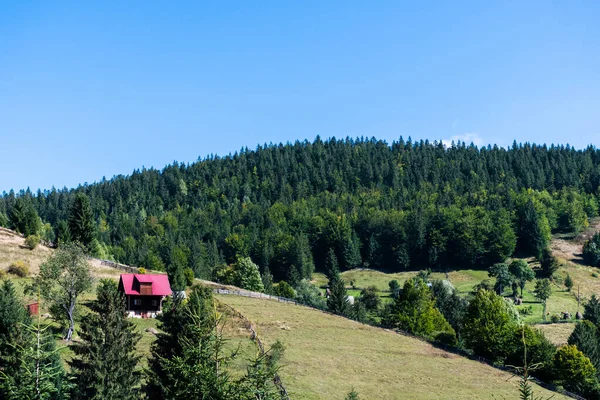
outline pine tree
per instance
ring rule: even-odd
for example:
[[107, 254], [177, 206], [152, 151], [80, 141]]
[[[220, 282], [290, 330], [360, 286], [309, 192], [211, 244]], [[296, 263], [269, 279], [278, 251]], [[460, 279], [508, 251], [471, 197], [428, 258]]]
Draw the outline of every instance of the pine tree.
[[590, 299], [584, 306], [584, 310], [583, 317], [587, 320], [594, 324], [596, 327], [600, 327], [600, 299], [593, 293]]
[[568, 273], [567, 275], [564, 282], [565, 286], [566, 287], [568, 292], [570, 292], [574, 284], [572, 279]]
[[273, 292], [273, 276], [270, 271], [270, 270], [267, 265], [264, 270], [262, 275], [261, 276], [262, 284], [263, 282], [264, 292], [267, 294], [272, 294]]
[[349, 316], [351, 308], [351, 306], [349, 302], [344, 280], [338, 277], [334, 277], [333, 279], [330, 279], [329, 284], [330, 293], [327, 302], [327, 306], [329, 311], [335, 314], [343, 316]]
[[39, 314], [34, 324], [22, 324], [25, 340], [20, 343], [12, 343], [16, 359], [11, 369], [0, 370], [0, 395], [7, 400], [19, 400], [23, 399], [40, 400], [66, 400], [70, 398], [70, 392], [72, 385], [68, 382], [55, 341], [49, 330], [50, 325], [42, 326]]
[[353, 232], [351, 237], [347, 239], [344, 245], [343, 253], [344, 259], [344, 263], [347, 269], [352, 269], [360, 267], [362, 263], [360, 252], [360, 241], [357, 236], [355, 232]]
[[91, 247], [95, 234], [94, 221], [93, 214], [89, 197], [83, 193], [80, 193], [76, 195], [70, 210], [69, 218], [68, 222], [72, 240], [81, 243], [88, 251], [92, 250]]
[[9, 375], [13, 373], [17, 362], [17, 355], [16, 351], [19, 346], [23, 346], [27, 337], [27, 332], [24, 327], [30, 323], [30, 319], [26, 309], [17, 295], [13, 282], [9, 280], [5, 280], [0, 287], [0, 370], [4, 371]]
[[600, 345], [598, 335], [598, 330], [592, 322], [585, 320], [577, 324], [568, 339], [568, 344], [577, 346], [577, 347], [585, 356], [589, 358], [598, 374], [600, 371]]
[[109, 280], [103, 280], [97, 291], [97, 299], [90, 308], [94, 312], [83, 316], [79, 333], [82, 342], [75, 343], [72, 347], [76, 356], [74, 360], [70, 362], [77, 385], [77, 398], [84, 399], [112, 399], [133, 400], [139, 398], [140, 374], [136, 368], [141, 357], [136, 354], [136, 346], [141, 337], [134, 324], [126, 318], [125, 309], [125, 299], [122, 293], [118, 291], [116, 282]]
[[325, 265], [325, 271], [327, 276], [330, 280], [338, 276], [339, 276], [340, 271], [339, 270], [338, 261], [333, 248], [330, 248], [328, 251], [326, 260]]

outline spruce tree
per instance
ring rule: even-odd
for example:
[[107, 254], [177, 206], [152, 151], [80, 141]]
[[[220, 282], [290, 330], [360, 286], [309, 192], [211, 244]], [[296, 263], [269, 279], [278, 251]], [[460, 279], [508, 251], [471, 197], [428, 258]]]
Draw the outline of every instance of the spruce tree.
[[327, 276], [330, 280], [338, 276], [340, 272], [337, 258], [335, 252], [333, 248], [329, 248], [326, 259], [325, 264], [325, 272]]
[[594, 324], [596, 327], [600, 327], [600, 299], [593, 293], [590, 299], [584, 306], [584, 310], [583, 317], [587, 320]]
[[362, 262], [360, 251], [360, 241], [357, 236], [355, 232], [353, 232], [351, 237], [347, 239], [344, 245], [343, 253], [344, 259], [344, 263], [347, 269], [352, 269], [357, 268], [361, 266]]
[[88, 251], [92, 250], [91, 247], [95, 232], [93, 214], [89, 197], [83, 193], [78, 193], [75, 198], [71, 207], [68, 222], [71, 237], [73, 241], [81, 243]]
[[330, 312], [343, 316], [349, 316], [351, 310], [351, 306], [348, 298], [347, 291], [345, 287], [345, 281], [338, 276], [337, 276], [332, 279], [330, 279], [329, 284], [330, 293], [327, 302], [327, 307]]
[[586, 356], [589, 358], [596, 370], [597, 374], [600, 373], [600, 345], [597, 328], [591, 321], [584, 320], [577, 324], [568, 339], [568, 345], [576, 345], [579, 350]]
[[97, 299], [90, 308], [93, 312], [84, 316], [81, 323], [79, 334], [82, 342], [75, 343], [72, 347], [76, 357], [70, 362], [77, 386], [77, 399], [110, 399], [133, 400], [139, 398], [140, 380], [140, 372], [136, 370], [141, 357], [136, 354], [136, 346], [142, 335], [136, 330], [136, 325], [127, 319], [125, 312], [125, 299], [122, 293], [118, 291], [116, 282], [109, 280], [103, 280], [97, 290]]
[[23, 346], [27, 338], [28, 333], [24, 327], [30, 323], [29, 314], [21, 301], [17, 295], [13, 282], [9, 280], [5, 280], [0, 287], [0, 370], [4, 371], [8, 374], [13, 374], [18, 362], [17, 350], [19, 346]]

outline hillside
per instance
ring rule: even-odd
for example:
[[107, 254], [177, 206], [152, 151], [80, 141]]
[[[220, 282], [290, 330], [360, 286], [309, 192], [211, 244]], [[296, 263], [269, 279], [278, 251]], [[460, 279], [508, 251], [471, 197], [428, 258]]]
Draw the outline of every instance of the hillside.
[[[258, 335], [269, 345], [278, 340], [285, 344], [286, 350], [280, 375], [293, 399], [340, 399], [354, 387], [360, 394], [369, 399], [390, 399], [407, 398], [430, 399], [471, 399], [510, 398], [516, 398], [518, 380], [509, 374], [480, 363], [436, 348], [425, 342], [308, 308], [259, 299], [231, 296], [218, 296], [219, 300], [232, 306], [256, 324]], [[535, 393], [547, 396], [554, 393], [538, 388]], [[566, 398], [555, 393], [555, 399]]]
[[217, 266], [248, 256], [277, 280], [297, 281], [323, 269], [331, 252], [342, 270], [367, 267], [388, 272], [414, 271], [426, 268], [484, 269], [517, 253], [526, 257], [538, 255], [549, 244], [550, 234], [576, 232], [599, 212], [595, 189], [600, 182], [600, 152], [596, 149], [575, 150], [569, 147], [516, 144], [509, 148], [467, 146], [463, 143], [448, 148], [437, 142], [399, 140], [390, 144], [374, 139], [317, 140], [313, 142], [260, 146], [223, 157], [210, 157], [188, 165], [176, 163], [161, 170], [147, 169], [69, 190], [7, 192], [0, 200], [0, 224], [28, 234], [38, 232], [50, 241], [70, 238], [69, 218], [74, 204], [89, 204], [89, 228], [85, 244], [99, 258], [112, 258], [126, 264], [167, 271], [172, 277], [190, 267], [199, 279], [214, 279]]

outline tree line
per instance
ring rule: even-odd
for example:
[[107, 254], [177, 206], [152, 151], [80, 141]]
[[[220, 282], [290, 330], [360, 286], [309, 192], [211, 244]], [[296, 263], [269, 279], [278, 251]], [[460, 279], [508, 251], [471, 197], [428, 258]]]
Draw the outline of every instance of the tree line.
[[592, 146], [580, 151], [568, 146], [551, 146], [514, 143], [511, 148], [481, 147], [459, 143], [447, 148], [439, 142], [402, 140], [390, 144], [374, 139], [317, 140], [257, 147], [254, 151], [246, 148], [225, 157], [211, 156], [188, 165], [175, 162], [162, 170], [146, 169], [72, 189], [4, 193], [0, 201], [0, 224], [55, 243], [79, 241], [95, 256], [154, 270], [167, 270], [176, 287], [183, 284], [185, 271], [190, 269], [197, 278], [214, 279], [223, 266], [248, 257], [277, 281], [285, 280], [295, 285], [316, 270], [324, 270], [329, 251], [334, 251], [341, 270], [364, 267], [393, 271], [429, 268], [486, 268], [516, 253], [541, 257], [553, 232], [580, 232], [598, 212], [598, 187], [600, 183], [600, 152]]

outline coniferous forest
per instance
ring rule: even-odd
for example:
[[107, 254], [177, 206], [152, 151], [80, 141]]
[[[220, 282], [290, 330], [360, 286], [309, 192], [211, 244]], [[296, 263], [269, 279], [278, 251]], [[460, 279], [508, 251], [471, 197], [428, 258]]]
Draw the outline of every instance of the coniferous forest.
[[570, 147], [513, 143], [512, 148], [478, 147], [459, 142], [447, 148], [440, 142], [399, 140], [390, 144], [374, 139], [317, 140], [258, 147], [254, 150], [244, 149], [226, 157], [211, 156], [188, 165], [175, 162], [162, 170], [144, 169], [73, 189], [5, 192], [0, 203], [0, 224], [54, 243], [78, 240], [97, 256], [154, 270], [166, 270], [177, 287], [184, 282], [184, 271], [190, 268], [198, 278], [215, 279], [225, 265], [247, 256], [258, 265], [263, 274], [268, 269], [275, 279], [296, 284], [315, 270], [324, 270], [328, 253], [333, 252], [341, 270], [362, 267], [392, 271], [429, 268], [486, 268], [516, 253], [540, 257], [548, 244], [551, 232], [579, 232], [598, 211], [597, 189], [600, 184], [600, 152], [592, 146], [580, 151]]

